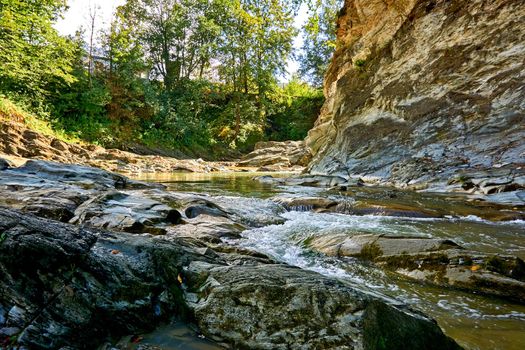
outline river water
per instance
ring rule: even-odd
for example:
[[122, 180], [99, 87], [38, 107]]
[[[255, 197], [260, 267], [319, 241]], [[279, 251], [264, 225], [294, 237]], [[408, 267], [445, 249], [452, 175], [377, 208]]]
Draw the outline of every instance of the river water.
[[[351, 215], [302, 211], [289, 211], [281, 214], [287, 221], [283, 224], [266, 226], [243, 231], [242, 239], [228, 242], [269, 255], [277, 260], [347, 281], [361, 288], [401, 300], [435, 318], [443, 330], [463, 346], [469, 349], [494, 349], [517, 350], [525, 349], [525, 306], [500, 299], [412, 282], [358, 260], [349, 258], [345, 260], [327, 257], [309, 250], [305, 243], [312, 235], [339, 233], [352, 234], [373, 233], [378, 234], [444, 238], [451, 239], [466, 248], [488, 253], [500, 253], [518, 256], [525, 260], [525, 222], [517, 220], [502, 222], [496, 222], [481, 218], [488, 216], [498, 217], [498, 211], [491, 207], [481, 208], [459, 195], [424, 194], [377, 188], [356, 188], [344, 193], [329, 192], [324, 189], [308, 187], [278, 186], [260, 183], [252, 180], [254, 173], [225, 173], [221, 174], [157, 174], [139, 177], [142, 180], [160, 182], [168, 186], [171, 191], [192, 192], [231, 198], [250, 197], [257, 201], [264, 201], [270, 197], [279, 195], [294, 196], [307, 195], [349, 200], [355, 205], [362, 203], [408, 209], [414, 209], [441, 214], [445, 218], [404, 218], [381, 215]], [[212, 345], [197, 340], [194, 349], [209, 349]], [[164, 345], [166, 349], [178, 349], [181, 343], [172, 343], [172, 347]], [[290, 174], [278, 174], [285, 177]], [[191, 337], [185, 340], [191, 342]]]

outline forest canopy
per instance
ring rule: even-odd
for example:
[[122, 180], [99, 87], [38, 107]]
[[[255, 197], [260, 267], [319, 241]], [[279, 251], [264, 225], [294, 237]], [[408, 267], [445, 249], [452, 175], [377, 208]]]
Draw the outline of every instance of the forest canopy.
[[[96, 8], [90, 10], [90, 23], [80, 29], [75, 36], [60, 36], [53, 25], [65, 12], [67, 5], [63, 0], [0, 0], [0, 98], [8, 99], [30, 112], [48, 120], [55, 128], [80, 139], [110, 147], [128, 148], [137, 145], [170, 151], [178, 151], [191, 156], [219, 157], [250, 150], [255, 142], [263, 140], [295, 140], [304, 138], [317, 116], [324, 99], [320, 88], [325, 70], [335, 46], [335, 20], [338, 0], [128, 0], [117, 9], [108, 28], [98, 28]], [[307, 6], [308, 17], [303, 28], [296, 28], [293, 21], [301, 6]], [[294, 58], [300, 62], [299, 72], [285, 80], [287, 62]], [[299, 34], [303, 39], [303, 48], [294, 47], [294, 40]]]

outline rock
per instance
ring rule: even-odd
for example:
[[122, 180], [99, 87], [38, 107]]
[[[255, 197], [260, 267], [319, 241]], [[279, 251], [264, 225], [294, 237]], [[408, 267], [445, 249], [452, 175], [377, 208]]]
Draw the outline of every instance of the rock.
[[[397, 342], [405, 344], [405, 349], [460, 349], [453, 341], [444, 335], [434, 321], [393, 301], [374, 296], [332, 279], [314, 273], [274, 263], [266, 257], [257, 254], [245, 255], [242, 250], [216, 252], [194, 239], [185, 240], [166, 236], [137, 236], [122, 232], [117, 234], [58, 222], [0, 208], [0, 291], [0, 310], [8, 310], [1, 332], [16, 336], [15, 346], [31, 348], [95, 348], [110, 339], [148, 331], [172, 317], [190, 315], [205, 336], [236, 346], [265, 349], [306, 348], [329, 348], [362, 347], [380, 336], [395, 349]], [[381, 324], [391, 318], [397, 319], [398, 327], [385, 330]]]
[[338, 176], [314, 175], [301, 175], [289, 177], [273, 177], [269, 175], [264, 175], [262, 176], [257, 176], [253, 178], [254, 181], [258, 181], [262, 183], [279, 185], [298, 186], [325, 187], [331, 187], [341, 185], [346, 185], [348, 182], [348, 180], [342, 177]]
[[371, 261], [378, 266], [395, 272], [411, 279], [440, 286], [457, 288], [476, 293], [482, 293], [493, 296], [501, 297], [520, 302], [525, 302], [525, 263], [518, 257], [484, 254], [463, 249], [453, 242], [449, 240], [409, 237], [378, 235], [361, 235], [349, 236], [345, 234], [315, 236], [307, 240], [306, 244], [312, 249], [330, 256], [341, 257], [354, 257]]
[[422, 253], [413, 253], [379, 257], [375, 259], [376, 264], [383, 266], [409, 278], [441, 286], [457, 288], [471, 292], [506, 298], [521, 303], [525, 303], [525, 263], [519, 258], [510, 256], [483, 254], [476, 252], [453, 249], [448, 250]]
[[[219, 266], [207, 263], [193, 262], [185, 272], [185, 277], [188, 287], [185, 298], [193, 315], [204, 335], [216, 341], [231, 343], [239, 348], [262, 349], [335, 349], [376, 348], [374, 344], [381, 338], [383, 347], [389, 349], [458, 349], [458, 345], [444, 335], [434, 322], [401, 306], [388, 305], [379, 299], [342, 283], [311, 272], [281, 265], [251, 266]], [[397, 322], [395, 327], [383, 327], [383, 323]]]
[[8, 160], [1, 158], [0, 159], [0, 171], [3, 170], [5, 170], [11, 167], [12, 166], [11, 164]]
[[301, 211], [328, 211], [338, 205], [338, 201], [333, 200], [321, 197], [287, 197], [280, 196], [274, 197], [271, 200], [283, 206], [288, 210]]
[[[525, 7], [522, 1], [497, 0], [489, 3], [481, 1], [377, 1], [347, 0], [339, 14], [337, 36], [338, 47], [325, 77], [324, 91], [326, 100], [318, 120], [304, 141], [314, 156], [306, 171], [310, 173], [343, 176], [356, 176], [381, 184], [420, 189], [437, 188], [446, 191], [462, 191], [481, 195], [490, 200], [511, 205], [525, 205], [520, 195], [498, 196], [491, 195], [522, 190], [525, 173], [525, 131], [523, 124], [525, 93], [525, 49], [522, 44], [525, 39]], [[454, 177], [458, 180], [447, 186], [441, 187]]]
[[55, 138], [30, 130], [23, 124], [0, 121], [0, 154], [25, 158], [34, 158], [65, 163], [93, 166], [114, 172], [115, 171], [128, 173], [157, 172], [170, 173], [176, 171], [199, 172], [222, 171], [228, 171], [229, 164], [224, 164], [216, 162], [207, 162], [200, 160], [175, 159], [171, 157], [154, 155], [142, 155], [115, 149], [107, 149], [94, 145], [78, 145], [64, 142]]
[[331, 199], [323, 197], [297, 196], [288, 197], [284, 196], [271, 197], [271, 200], [281, 205], [288, 210], [295, 211], [312, 211], [324, 213], [330, 212], [351, 215], [364, 215], [387, 216], [403, 217], [424, 218], [435, 218], [442, 217], [442, 214], [433, 212], [422, 208], [402, 206], [398, 207], [393, 203], [385, 201], [383, 205], [379, 205], [365, 202], [357, 201], [351, 198], [345, 199], [338, 198], [336, 199]]
[[306, 148], [303, 141], [290, 141], [280, 142], [270, 141], [268, 142], [258, 142], [255, 146], [254, 151], [244, 156], [237, 164], [238, 167], [264, 167], [264, 169], [260, 169], [260, 171], [274, 171], [285, 170], [295, 167], [295, 169], [301, 169], [308, 164], [310, 157], [310, 153]]
[[181, 223], [182, 216], [180, 212], [164, 204], [141, 196], [115, 191], [111, 191], [95, 197], [85, 202], [75, 210], [75, 216], [69, 221], [74, 224], [86, 224], [90, 226], [112, 230], [134, 233], [142, 233], [163, 234], [167, 231], [163, 228], [156, 226], [161, 223], [172, 224], [177, 224]]
[[100, 169], [75, 165], [66, 165], [53, 162], [29, 160], [24, 166], [3, 170], [0, 179], [0, 204], [49, 218], [65, 222], [73, 218], [76, 208], [91, 197], [95, 196], [101, 191], [119, 188], [125, 189], [140, 188], [160, 188], [164, 187], [154, 184], [149, 184], [131, 180], [123, 176], [105, 171]]
[[19, 173], [33, 174], [41, 178], [48, 180], [58, 180], [67, 183], [74, 183], [83, 187], [92, 188], [102, 186], [106, 188], [127, 189], [148, 188], [160, 186], [157, 185], [131, 180], [121, 175], [95, 168], [78, 165], [66, 165], [58, 163], [44, 161], [30, 160], [23, 166], [15, 169]]
[[450, 240], [397, 236], [391, 236], [372, 234], [350, 236], [343, 234], [335, 235], [315, 236], [308, 241], [308, 246], [313, 249], [328, 255], [340, 257], [359, 257], [372, 260], [386, 256], [435, 251], [440, 251], [448, 249], [459, 248], [459, 246]]
[[25, 188], [19, 185], [5, 186], [0, 186], [0, 205], [4, 205], [43, 217], [65, 222], [73, 218], [76, 208], [90, 196], [85, 192], [79, 191], [69, 191], [64, 189], [42, 188], [33, 188], [29, 186]]
[[0, 208], [0, 230], [2, 237], [0, 244], [0, 306], [9, 310], [5, 327], [21, 329], [17, 333], [18, 345], [31, 348], [60, 348], [64, 346], [95, 348], [107, 338], [154, 329], [156, 325], [179, 312], [183, 307], [180, 300], [181, 291], [177, 277], [184, 261], [196, 259], [207, 261], [208, 257], [192, 253], [192, 249], [181, 243], [171, 242], [121, 233], [117, 236], [108, 233], [56, 222]]

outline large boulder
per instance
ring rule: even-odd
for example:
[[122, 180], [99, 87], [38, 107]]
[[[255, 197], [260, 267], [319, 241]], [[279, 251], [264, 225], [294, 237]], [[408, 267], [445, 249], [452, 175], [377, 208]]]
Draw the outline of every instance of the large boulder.
[[232, 344], [237, 348], [266, 349], [459, 349], [458, 345], [442, 334], [433, 321], [400, 305], [387, 304], [382, 300], [342, 283], [315, 273], [283, 265], [233, 266], [220, 266], [202, 262], [192, 262], [184, 273], [187, 286], [185, 298], [201, 330], [211, 339]]
[[14, 211], [0, 208], [0, 340], [9, 343], [17, 344], [33, 349], [57, 349], [67, 345], [76, 348], [93, 348], [111, 337], [152, 329], [156, 324], [177, 314], [181, 308], [181, 291], [177, 277], [185, 261], [192, 260], [192, 249], [181, 244], [120, 233], [116, 236], [108, 232], [98, 231], [44, 219]]

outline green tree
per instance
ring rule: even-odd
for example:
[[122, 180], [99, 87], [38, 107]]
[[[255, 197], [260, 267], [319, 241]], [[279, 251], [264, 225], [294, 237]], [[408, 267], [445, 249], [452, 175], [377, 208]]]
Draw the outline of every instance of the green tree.
[[336, 21], [338, 11], [342, 4], [342, 0], [311, 0], [308, 4], [309, 10], [309, 14], [303, 30], [304, 36], [303, 46], [299, 57], [300, 67], [299, 72], [303, 78], [310, 82], [317, 87], [322, 87], [324, 76], [331, 58], [336, 46]]
[[33, 105], [42, 103], [44, 99], [55, 94], [60, 86], [71, 84], [75, 80], [72, 74], [72, 61], [74, 57], [74, 46], [71, 41], [59, 35], [52, 25], [65, 9], [65, 2], [61, 0], [0, 0], [0, 91], [10, 95], [26, 96], [26, 100], [32, 101]]
[[293, 28], [292, 6], [291, 2], [280, 0], [235, 0], [228, 3], [230, 17], [226, 19], [222, 35], [223, 44], [219, 47], [220, 57], [219, 73], [223, 79], [231, 88], [233, 96], [231, 100], [232, 107], [226, 110], [232, 112], [234, 124], [231, 138], [234, 143], [240, 134], [242, 125], [249, 125], [254, 123], [260, 126], [259, 131], [265, 128], [265, 120], [269, 103], [269, 96], [276, 85], [276, 77], [285, 73], [286, 62], [293, 49], [292, 43], [297, 31]]

